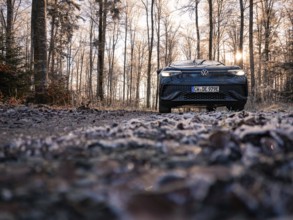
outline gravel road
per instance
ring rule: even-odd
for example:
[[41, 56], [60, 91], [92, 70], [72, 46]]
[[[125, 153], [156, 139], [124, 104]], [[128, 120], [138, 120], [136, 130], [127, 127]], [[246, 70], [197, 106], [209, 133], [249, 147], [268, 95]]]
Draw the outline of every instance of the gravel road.
[[130, 111], [101, 111], [93, 109], [53, 109], [45, 106], [37, 107], [20, 106], [16, 107], [0, 106], [0, 220], [22, 219], [27, 220], [69, 220], [82, 219], [105, 220], [145, 220], [238, 219], [293, 219], [293, 111], [283, 110], [252, 112], [245, 111], [239, 112], [218, 111], [214, 112], [194, 112], [163, 114], [152, 112]]

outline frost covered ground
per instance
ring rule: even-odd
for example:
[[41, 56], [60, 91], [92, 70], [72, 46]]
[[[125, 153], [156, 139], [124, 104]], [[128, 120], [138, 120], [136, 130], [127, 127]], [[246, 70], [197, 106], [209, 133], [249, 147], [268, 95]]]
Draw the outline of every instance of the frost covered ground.
[[46, 108], [10, 107], [1, 107], [0, 115], [0, 219], [52, 219], [56, 220], [87, 219], [157, 220], [212, 219], [293, 219], [293, 112], [288, 110], [255, 112], [194, 112], [163, 114], [147, 112], [80, 110], [61, 110]]

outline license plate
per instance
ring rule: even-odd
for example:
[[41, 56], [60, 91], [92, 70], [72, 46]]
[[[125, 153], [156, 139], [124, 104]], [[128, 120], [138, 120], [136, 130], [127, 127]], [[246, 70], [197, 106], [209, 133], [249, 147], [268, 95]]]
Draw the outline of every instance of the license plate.
[[192, 92], [197, 93], [215, 93], [219, 92], [219, 86], [192, 86], [191, 89]]

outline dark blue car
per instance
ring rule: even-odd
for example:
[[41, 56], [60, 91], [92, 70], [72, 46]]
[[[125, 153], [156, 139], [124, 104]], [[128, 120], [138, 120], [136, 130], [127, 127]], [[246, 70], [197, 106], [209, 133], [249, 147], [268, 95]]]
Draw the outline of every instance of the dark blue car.
[[246, 103], [248, 94], [247, 83], [247, 78], [245, 72], [238, 66], [226, 66], [220, 62], [208, 60], [190, 60], [186, 61], [181, 61], [175, 62], [164, 68], [158, 71], [160, 80], [159, 87], [159, 113], [170, 113], [172, 108], [188, 105], [205, 106], [210, 111], [214, 110], [219, 106], [225, 106], [230, 110], [243, 110]]

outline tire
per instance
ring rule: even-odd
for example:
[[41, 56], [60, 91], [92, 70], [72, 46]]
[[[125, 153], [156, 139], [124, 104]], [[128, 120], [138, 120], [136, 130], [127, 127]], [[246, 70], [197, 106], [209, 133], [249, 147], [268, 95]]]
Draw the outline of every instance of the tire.
[[245, 104], [237, 103], [238, 104], [233, 104], [225, 106], [229, 109], [228, 110], [236, 111], [240, 111], [244, 110], [244, 108]]
[[171, 113], [171, 108], [167, 106], [162, 104], [163, 103], [159, 103], [159, 113]]
[[207, 106], [206, 108], [207, 112], [209, 112], [216, 111], [216, 107], [214, 106]]

